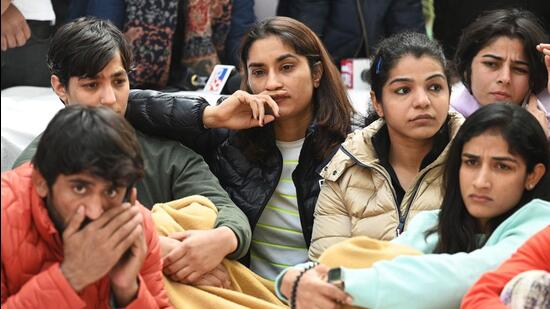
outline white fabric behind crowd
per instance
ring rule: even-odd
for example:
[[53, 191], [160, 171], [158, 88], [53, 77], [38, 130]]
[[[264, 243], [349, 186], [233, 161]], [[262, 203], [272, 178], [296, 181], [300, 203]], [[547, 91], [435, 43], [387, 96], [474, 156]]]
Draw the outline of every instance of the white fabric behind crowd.
[[[32, 140], [44, 130], [50, 120], [63, 105], [51, 88], [45, 87], [33, 87], [22, 86], [5, 89], [1, 91], [1, 169], [2, 172], [10, 169], [13, 163], [18, 156]], [[367, 109], [367, 103], [369, 94], [367, 90], [352, 90], [348, 93], [357, 111], [365, 113]], [[176, 93], [183, 95], [197, 95], [202, 96], [211, 104], [215, 104], [220, 95], [211, 94], [202, 92], [183, 92]]]

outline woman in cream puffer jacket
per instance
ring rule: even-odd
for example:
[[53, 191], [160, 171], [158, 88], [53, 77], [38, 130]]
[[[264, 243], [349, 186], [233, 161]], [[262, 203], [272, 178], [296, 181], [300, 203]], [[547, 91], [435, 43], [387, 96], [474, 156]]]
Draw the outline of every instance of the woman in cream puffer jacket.
[[[395, 191], [389, 173], [381, 164], [373, 145], [372, 139], [385, 124], [384, 119], [379, 119], [367, 127], [349, 134], [346, 140], [327, 166], [320, 172], [324, 180], [316, 207], [312, 240], [309, 252], [309, 259], [316, 260], [329, 246], [354, 236], [366, 236], [377, 239], [390, 240], [407, 228], [407, 223], [420, 211], [437, 209], [441, 205], [443, 194], [441, 187], [443, 168], [450, 142], [435, 160], [420, 170], [411, 186], [406, 191], [400, 206], [396, 205]], [[451, 111], [447, 120], [449, 140], [455, 135], [463, 121], [463, 117]]]

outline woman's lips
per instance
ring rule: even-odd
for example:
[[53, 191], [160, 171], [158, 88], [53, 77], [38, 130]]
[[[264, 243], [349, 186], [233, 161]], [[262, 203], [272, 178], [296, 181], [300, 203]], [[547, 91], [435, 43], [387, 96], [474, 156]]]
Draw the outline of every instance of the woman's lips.
[[467, 196], [472, 200], [472, 201], [484, 203], [489, 202], [493, 200], [491, 197], [485, 195], [471, 194]]
[[491, 92], [490, 95], [491, 95], [498, 101], [500, 101], [509, 100], [511, 96], [507, 93], [503, 92]]
[[290, 97], [288, 96], [285, 95], [281, 96], [273, 96], [272, 98], [275, 102], [279, 104], [281, 102], [287, 99], [288, 98]]
[[432, 121], [435, 120], [435, 117], [431, 115], [427, 114], [421, 114], [411, 119], [410, 122], [414, 122], [413, 123], [422, 125], [423, 124], [427, 124]]

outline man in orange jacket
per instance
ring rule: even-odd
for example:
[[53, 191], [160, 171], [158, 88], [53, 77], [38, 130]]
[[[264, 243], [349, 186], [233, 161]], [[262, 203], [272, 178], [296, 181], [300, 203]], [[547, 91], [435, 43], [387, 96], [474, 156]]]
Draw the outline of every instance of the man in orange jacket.
[[117, 114], [107, 108], [87, 107], [76, 105], [61, 110], [49, 124], [41, 139], [36, 153], [32, 161], [2, 175], [1, 186], [1, 247], [1, 292], [2, 308], [106, 308], [115, 307], [138, 308], [160, 308], [171, 307], [163, 286], [159, 242], [148, 210], [136, 202], [136, 191], [132, 185], [144, 175], [144, 166], [139, 144], [131, 126]]

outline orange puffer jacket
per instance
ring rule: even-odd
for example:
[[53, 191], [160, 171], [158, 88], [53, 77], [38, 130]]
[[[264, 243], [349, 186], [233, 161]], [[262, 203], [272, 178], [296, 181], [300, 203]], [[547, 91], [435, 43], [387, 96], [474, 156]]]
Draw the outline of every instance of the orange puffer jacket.
[[[109, 280], [107, 276], [88, 286], [79, 293], [75, 292], [60, 270], [60, 264], [63, 259], [63, 251], [61, 235], [57, 232], [42, 200], [36, 192], [31, 180], [32, 166], [28, 163], [1, 175], [1, 293], [2, 309], [29, 308], [110, 308], [110, 289]], [[142, 207], [142, 212], [144, 219], [144, 228], [148, 251], [139, 276], [140, 286], [137, 297], [127, 308], [164, 308], [171, 307], [163, 285], [161, 269], [162, 269], [158, 237], [148, 210]]]

